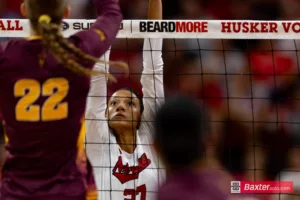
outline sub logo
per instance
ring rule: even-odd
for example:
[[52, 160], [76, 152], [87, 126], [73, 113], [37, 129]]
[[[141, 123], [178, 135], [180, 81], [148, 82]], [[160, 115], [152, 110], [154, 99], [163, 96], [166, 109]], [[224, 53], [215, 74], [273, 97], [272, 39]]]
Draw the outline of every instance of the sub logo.
[[68, 30], [70, 26], [67, 22], [63, 22], [62, 25], [62, 31], [64, 31]]

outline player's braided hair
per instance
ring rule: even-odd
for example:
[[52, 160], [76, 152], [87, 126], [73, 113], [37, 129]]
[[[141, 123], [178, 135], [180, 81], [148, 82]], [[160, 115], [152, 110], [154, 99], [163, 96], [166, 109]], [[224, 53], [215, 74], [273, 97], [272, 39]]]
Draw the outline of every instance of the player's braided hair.
[[70, 59], [71, 56], [77, 58], [93, 63], [98, 63], [114, 65], [122, 68], [127, 72], [128, 68], [126, 64], [122, 62], [107, 62], [94, 57], [87, 54], [82, 51], [71, 43], [64, 39], [60, 31], [60, 26], [55, 23], [51, 23], [51, 18], [47, 15], [42, 15], [39, 17], [38, 24], [39, 32], [42, 37], [42, 39], [47, 46], [48, 46], [50, 50], [58, 61], [62, 63], [63, 65], [74, 72], [88, 76], [100, 74], [108, 76], [109, 79], [114, 80], [116, 79], [113, 76], [103, 71], [97, 71], [88, 69], [84, 67], [74, 59]]
[[41, 36], [43, 41], [58, 61], [63, 64], [63, 66], [79, 74], [90, 76], [92, 75], [99, 74], [107, 76], [112, 80], [116, 80], [113, 76], [103, 71], [97, 71], [91, 70], [82, 66], [83, 65], [78, 62], [79, 58], [83, 63], [99, 63], [113, 65], [123, 68], [128, 74], [128, 67], [125, 63], [121, 62], [107, 62], [94, 57], [87, 54], [64, 39], [60, 31], [61, 27], [60, 26], [67, 4], [67, 0], [53, 0], [45, 2], [45, 0], [22, 0], [22, 1], [26, 7], [26, 14], [29, 19], [34, 30]]

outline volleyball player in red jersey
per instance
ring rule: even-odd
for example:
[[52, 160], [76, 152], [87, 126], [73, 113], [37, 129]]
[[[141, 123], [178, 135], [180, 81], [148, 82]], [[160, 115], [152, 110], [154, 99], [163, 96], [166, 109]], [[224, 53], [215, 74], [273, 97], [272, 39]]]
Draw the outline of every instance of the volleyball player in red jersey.
[[[21, 13], [30, 20], [32, 37], [26, 39], [12, 40], [1, 46], [0, 57], [0, 106], [5, 130], [8, 141], [6, 147], [7, 153], [2, 175], [3, 175], [0, 200], [74, 200], [97, 199], [97, 193], [91, 168], [83, 150], [83, 136], [84, 117], [86, 101], [90, 86], [90, 75], [99, 74], [107, 75], [112, 80], [113, 76], [100, 71], [93, 71], [93, 67], [96, 62], [104, 62], [97, 59], [104, 54], [114, 40], [119, 29], [122, 18], [118, 0], [93, 0], [98, 12], [98, 18], [90, 30], [82, 31], [64, 39], [60, 32], [62, 19], [68, 15], [69, 11], [66, 0], [25, 0], [21, 7]], [[128, 68], [122, 63], [109, 63], [121, 67]]]

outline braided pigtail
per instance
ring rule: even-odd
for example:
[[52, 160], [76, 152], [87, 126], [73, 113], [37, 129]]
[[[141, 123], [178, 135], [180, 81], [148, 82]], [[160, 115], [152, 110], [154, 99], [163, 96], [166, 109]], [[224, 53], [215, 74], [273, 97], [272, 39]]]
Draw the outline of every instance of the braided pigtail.
[[90, 54], [86, 54], [76, 47], [71, 43], [70, 43], [61, 36], [57, 37], [58, 40], [62, 47], [66, 49], [66, 50], [77, 58], [89, 61], [90, 62], [105, 64], [112, 65], [121, 68], [128, 74], [128, 65], [123, 62], [118, 62], [101, 60], [89, 55]]
[[40, 33], [44, 42], [53, 54], [55, 58], [67, 68], [76, 73], [81, 74], [86, 76], [99, 75], [104, 75], [108, 77], [111, 81], [116, 81], [116, 78], [110, 74], [105, 72], [106, 71], [101, 71], [91, 70], [84, 67], [79, 63], [75, 60], [70, 58], [70, 54], [77, 58], [85, 60], [89, 62], [95, 63], [99, 63], [113, 65], [124, 69], [127, 75], [128, 73], [128, 67], [126, 63], [120, 62], [107, 62], [93, 57], [83, 52], [78, 48], [77, 48], [72, 44], [65, 40], [60, 32], [60, 26], [51, 22], [51, 18], [47, 15], [41, 15], [38, 21]]

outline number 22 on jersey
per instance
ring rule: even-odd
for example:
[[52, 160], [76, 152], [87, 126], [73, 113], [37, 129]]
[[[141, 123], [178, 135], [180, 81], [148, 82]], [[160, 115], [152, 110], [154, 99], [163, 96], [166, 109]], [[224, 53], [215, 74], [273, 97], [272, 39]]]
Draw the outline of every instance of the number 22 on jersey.
[[[15, 116], [17, 121], [29, 121], [33, 122], [40, 121], [52, 121], [64, 119], [68, 117], [68, 102], [62, 102], [67, 95], [69, 90], [69, 83], [67, 79], [63, 78], [51, 78], [42, 83], [42, 85], [39, 81], [32, 79], [22, 79], [16, 82], [14, 86], [14, 97], [21, 97], [17, 103], [15, 109]], [[44, 105], [38, 105], [34, 103], [42, 96], [47, 98], [43, 104]]]

